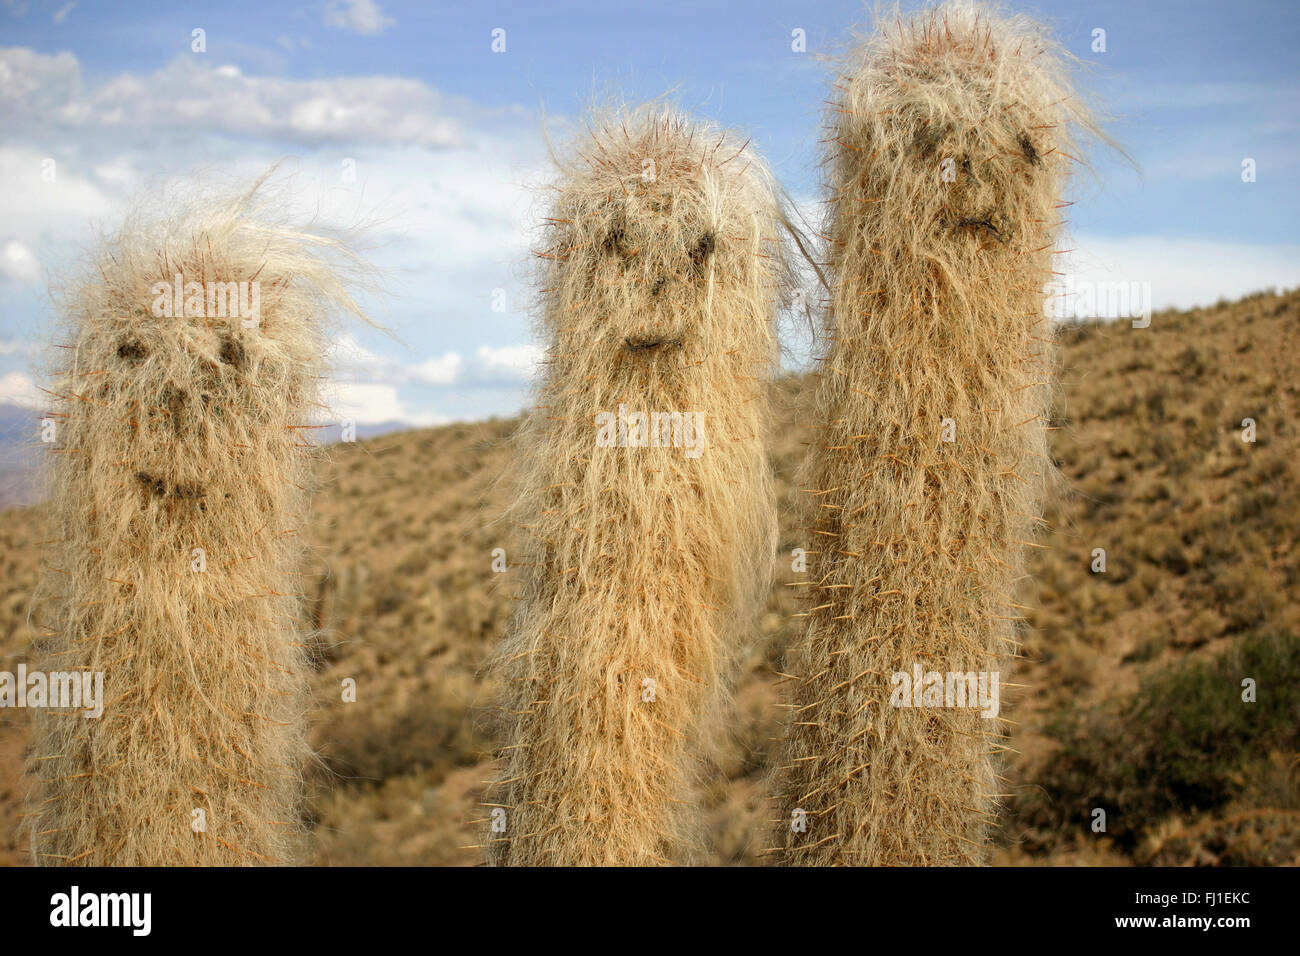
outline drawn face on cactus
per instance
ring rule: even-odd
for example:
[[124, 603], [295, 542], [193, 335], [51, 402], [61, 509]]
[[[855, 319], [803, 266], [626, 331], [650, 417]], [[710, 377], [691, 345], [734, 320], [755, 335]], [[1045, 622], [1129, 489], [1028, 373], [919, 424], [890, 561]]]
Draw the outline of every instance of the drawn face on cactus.
[[[248, 398], [247, 372], [250, 362], [250, 347], [236, 320], [170, 319], [137, 315], [131, 326], [103, 343], [109, 353], [103, 361], [108, 373], [99, 386], [101, 399], [128, 397], [132, 404], [132, 417], [121, 423], [136, 466], [134, 477], [144, 506], [155, 503], [169, 512], [185, 506], [206, 511], [208, 494], [201, 476], [179, 470], [177, 463], [202, 454], [205, 443], [211, 440], [215, 422]], [[154, 323], [186, 323], [183, 348], [176, 348], [177, 329], [159, 329]], [[192, 455], [177, 454], [182, 445], [194, 450]], [[250, 407], [245, 414], [257, 417], [260, 409]]]
[[1027, 116], [1024, 122], [989, 123], [972, 129], [957, 129], [950, 125], [926, 125], [919, 128], [906, 152], [921, 160], [923, 171], [933, 170], [939, 186], [934, 236], [959, 237], [986, 246], [1007, 245], [1018, 237], [1016, 212], [1027, 191], [1037, 188], [1034, 183], [1044, 163], [1038, 132], [1030, 128], [1031, 122]]
[[574, 291], [590, 304], [602, 327], [600, 333], [620, 360], [650, 360], [679, 353], [698, 336], [710, 279], [726, 254], [724, 238], [697, 193], [689, 188], [670, 189], [660, 184], [639, 184], [601, 198], [576, 226], [574, 248], [564, 270], [569, 280], [580, 284]]
[[[1013, 246], [1020, 237], [1022, 219], [1018, 213], [1029, 195], [1041, 187], [1046, 164], [1051, 161], [1050, 121], [1022, 101], [1005, 102], [995, 111], [997, 77], [963, 63], [961, 75], [934, 68], [923, 48], [913, 61], [900, 65], [888, 75], [891, 83], [877, 89], [880, 123], [868, 122], [862, 142], [851, 143], [854, 149], [881, 157], [877, 162], [858, 162], [858, 166], [890, 180], [910, 178], [908, 208], [914, 211], [931, 209], [934, 239], [954, 239], [988, 248]], [[929, 192], [934, 202], [925, 203], [923, 193]]]

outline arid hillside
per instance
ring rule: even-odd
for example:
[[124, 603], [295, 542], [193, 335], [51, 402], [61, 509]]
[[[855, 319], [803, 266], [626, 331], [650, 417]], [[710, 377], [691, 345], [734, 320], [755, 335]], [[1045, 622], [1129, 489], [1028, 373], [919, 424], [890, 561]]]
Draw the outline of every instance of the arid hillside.
[[[1025, 590], [1027, 625], [1006, 713], [1014, 723], [997, 862], [1089, 864], [1300, 864], [1300, 463], [1300, 292], [1259, 295], [1201, 310], [1157, 313], [1146, 330], [1118, 322], [1065, 329], [1061, 402], [1053, 446], [1070, 491], [1051, 511]], [[514, 421], [499, 421], [399, 433], [329, 448], [312, 522], [313, 560], [301, 579], [314, 676], [313, 741], [320, 758], [310, 777], [308, 809], [320, 864], [475, 864], [477, 796], [488, 777], [493, 689], [480, 672], [486, 653], [502, 633], [511, 611], [511, 572], [493, 573], [493, 549], [512, 549], [513, 530], [499, 523]], [[780, 491], [783, 556], [745, 668], [731, 746], [699, 798], [708, 811], [718, 864], [756, 864], [767, 842], [762, 774], [781, 719], [779, 670], [797, 621], [789, 550], [805, 545], [790, 477], [801, 451], [800, 379], [779, 383], [772, 455]], [[30, 660], [40, 608], [29, 616], [45, 530], [40, 506], [0, 512], [0, 671]], [[18, 833], [24, 784], [19, 773], [28, 738], [28, 712], [0, 709], [0, 863], [27, 863], [26, 842]], [[356, 702], [343, 702], [343, 681], [356, 682]], [[1104, 834], [1091, 828], [1098, 807], [1107, 813]], [[1254, 420], [1255, 441], [1243, 442], [1243, 419]], [[1105, 572], [1093, 572], [1095, 549], [1105, 549]], [[1254, 681], [1255, 702], [1242, 701], [1245, 679]]]

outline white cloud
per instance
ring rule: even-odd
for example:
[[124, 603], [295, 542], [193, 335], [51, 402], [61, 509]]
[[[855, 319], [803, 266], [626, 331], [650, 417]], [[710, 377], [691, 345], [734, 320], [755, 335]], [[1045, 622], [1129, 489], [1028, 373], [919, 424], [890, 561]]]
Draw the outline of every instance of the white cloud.
[[111, 161], [95, 165], [92, 170], [94, 176], [102, 182], [118, 186], [130, 183], [136, 174], [135, 164], [132, 158], [127, 156], [120, 156]]
[[12, 281], [22, 283], [34, 283], [40, 279], [42, 272], [40, 264], [36, 257], [28, 247], [20, 241], [10, 239], [0, 246], [0, 274]]
[[491, 373], [501, 373], [521, 379], [529, 377], [535, 372], [537, 364], [543, 359], [544, 352], [539, 346], [528, 344], [510, 346], [494, 347], [483, 345], [478, 348], [476, 357], [485, 370]]
[[327, 387], [328, 404], [333, 415], [342, 421], [351, 421], [360, 425], [374, 424], [398, 421], [417, 426], [427, 426], [446, 423], [447, 417], [427, 412], [414, 412], [408, 409], [399, 395], [395, 386], [385, 384], [334, 382]]
[[440, 357], [428, 359], [413, 368], [414, 377], [425, 384], [446, 386], [454, 383], [457, 379], [463, 365], [463, 360], [459, 354], [453, 351], [446, 353]]
[[331, 0], [326, 9], [325, 16], [325, 23], [330, 26], [369, 36], [377, 35], [396, 23], [395, 19], [384, 15], [376, 0]]
[[40, 351], [40, 347], [34, 342], [18, 339], [0, 339], [0, 356], [19, 355], [35, 355]]
[[455, 350], [409, 365], [398, 358], [379, 354], [361, 345], [350, 334], [344, 333], [330, 345], [329, 361], [337, 380], [354, 382], [377, 381], [395, 385], [417, 382], [429, 385], [450, 385], [455, 383], [464, 364], [462, 357]]
[[52, 16], [53, 23], [57, 25], [61, 25], [76, 5], [75, 0], [71, 1], [54, 12]]
[[363, 346], [350, 334], [344, 333], [330, 344], [328, 361], [336, 376], [345, 375], [354, 378], [375, 378], [387, 376], [394, 364], [393, 360], [383, 358]]
[[[295, 213], [312, 220], [326, 207], [349, 223], [365, 222], [367, 237], [385, 246], [380, 263], [394, 285], [410, 282], [409, 296], [425, 314], [469, 316], [486, 309], [492, 289], [511, 289], [517, 265], [526, 259], [534, 195], [527, 187], [547, 165], [544, 140], [521, 111], [484, 109], [458, 98], [444, 96], [417, 80], [394, 77], [358, 77], [303, 81], [250, 75], [187, 56], [152, 74], [124, 74], [83, 91], [78, 61], [69, 54], [46, 56], [28, 50], [0, 49], [0, 123], [9, 142], [0, 146], [0, 180], [14, 187], [0, 193], [0, 220], [41, 259], [57, 270], [66, 249], [84, 245], [92, 223], [114, 230], [126, 203], [139, 189], [199, 168], [219, 169], [232, 181], [253, 178], [285, 155], [285, 140], [307, 140], [316, 147], [289, 164]], [[165, 152], [149, 146], [168, 126], [186, 132]], [[125, 135], [127, 126], [149, 131], [147, 136]], [[53, 183], [42, 175], [52, 162], [57, 175]]]
[[153, 74], [125, 73], [84, 91], [78, 61], [71, 53], [44, 55], [25, 48], [0, 49], [0, 115], [11, 128], [43, 128], [52, 120], [60, 126], [147, 130], [151, 135], [166, 129], [284, 138], [307, 143], [353, 140], [370, 143], [400, 143], [437, 148], [464, 146], [461, 116], [472, 111], [467, 103], [436, 91], [420, 80], [386, 75], [307, 79], [246, 75], [233, 64], [210, 66], [198, 58], [181, 55]]
[[412, 384], [443, 386], [462, 384], [469, 386], [512, 385], [527, 380], [535, 371], [545, 352], [536, 345], [479, 346], [472, 360], [468, 362], [459, 352], [452, 350], [417, 361], [409, 361], [375, 352], [361, 345], [349, 334], [343, 334], [332, 343], [329, 357], [334, 379], [354, 383], [381, 383], [397, 386]]
[[0, 378], [0, 403], [14, 404], [30, 408], [37, 408], [44, 404], [43, 394], [37, 388], [34, 382], [28, 375], [18, 372], [11, 372]]
[[1070, 240], [1075, 250], [1061, 257], [1055, 268], [1077, 284], [1081, 282], [1149, 282], [1153, 309], [1208, 306], [1223, 298], [1232, 299], [1269, 287], [1292, 288], [1300, 286], [1300, 245], [1258, 245], [1156, 236], [1113, 238], [1080, 233]]
[[[46, 267], [56, 275], [63, 274], [94, 236], [96, 226], [114, 227], [120, 208], [112, 196], [127, 185], [116, 176], [131, 176], [129, 160], [121, 159], [108, 164], [95, 164], [92, 174], [72, 163], [64, 163], [35, 150], [19, 146], [0, 146], [0, 181], [7, 187], [0, 191], [0, 222], [7, 235], [0, 247], [0, 275], [14, 283], [41, 284]], [[13, 330], [5, 327], [4, 316], [0, 316], [0, 335]], [[53, 171], [53, 182], [46, 179], [44, 173]]]
[[78, 60], [73, 54], [66, 51], [51, 55], [41, 54], [26, 48], [0, 48], [0, 115], [8, 116], [13, 112], [20, 112], [30, 115], [58, 111], [81, 93], [81, 80]]
[[[522, 109], [499, 110], [441, 94], [419, 80], [391, 76], [304, 80], [262, 75], [248, 59], [182, 57], [158, 70], [83, 81], [76, 57], [0, 48], [0, 183], [0, 269], [5, 269], [4, 242], [16, 242], [8, 272], [59, 276], [79, 271], [99, 232], [113, 234], [133, 201], [149, 199], [174, 185], [186, 196], [203, 186], [251, 181], [290, 151], [296, 155], [275, 178], [288, 218], [332, 230], [358, 226], [361, 249], [379, 271], [382, 299], [363, 291], [361, 303], [401, 344], [358, 325], [331, 345], [331, 359], [343, 409], [359, 424], [393, 420], [421, 426], [456, 418], [514, 413], [539, 352], [530, 346], [481, 344], [523, 341], [521, 273], [526, 267], [538, 196], [529, 186], [550, 169], [540, 129]], [[20, 337], [33, 320], [50, 314], [36, 282], [7, 290], [22, 299], [22, 311], [0, 316], [0, 336]], [[495, 290], [506, 289], [508, 309], [494, 312]]]

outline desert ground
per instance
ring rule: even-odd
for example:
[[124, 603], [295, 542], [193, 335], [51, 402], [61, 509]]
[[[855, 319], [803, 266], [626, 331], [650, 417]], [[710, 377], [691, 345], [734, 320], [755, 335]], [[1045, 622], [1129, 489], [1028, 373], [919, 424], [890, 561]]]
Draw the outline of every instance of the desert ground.
[[[1300, 864], [1300, 465], [1300, 293], [1262, 293], [1202, 309], [1157, 312], [1144, 330], [1122, 322], [1089, 322], [1062, 328], [1063, 364], [1053, 449], [1069, 491], [1050, 507], [1022, 600], [1028, 609], [1006, 715], [1013, 721], [995, 863], [1073, 865]], [[516, 533], [502, 522], [515, 419], [402, 432], [325, 449], [310, 527], [313, 557], [301, 576], [304, 625], [313, 669], [312, 764], [305, 809], [319, 865], [474, 865], [482, 860], [474, 825], [483, 784], [492, 776], [493, 687], [482, 666], [511, 616], [512, 574], [492, 572], [492, 549], [511, 549]], [[807, 439], [800, 404], [805, 379], [793, 375], [777, 382], [770, 458], [778, 481], [782, 530], [778, 572], [750, 645], [728, 747], [697, 795], [707, 814], [716, 865], [758, 865], [767, 844], [764, 775], [782, 717], [781, 660], [799, 625], [789, 551], [803, 545], [793, 473]], [[0, 670], [29, 659], [40, 611], [31, 607], [47, 530], [41, 505], [0, 511]], [[29, 859], [21, 822], [29, 715], [0, 709], [0, 864], [25, 865]], [[1257, 702], [1241, 702], [1241, 681], [1256, 680]], [[1104, 835], [1089, 827], [1097, 806], [1108, 812]], [[1106, 549], [1106, 572], [1091, 571], [1095, 548]], [[356, 703], [341, 700], [344, 679], [356, 680]], [[1245, 418], [1256, 420], [1256, 441], [1242, 441]]]

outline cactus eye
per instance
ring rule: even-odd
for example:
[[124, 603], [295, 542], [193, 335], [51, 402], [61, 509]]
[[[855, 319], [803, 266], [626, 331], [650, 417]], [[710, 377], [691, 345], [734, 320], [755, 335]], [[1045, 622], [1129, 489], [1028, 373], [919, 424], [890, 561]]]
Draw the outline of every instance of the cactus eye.
[[688, 256], [696, 267], [701, 267], [716, 249], [716, 240], [713, 232], [707, 232], [700, 236], [688, 252]]
[[1036, 166], [1041, 164], [1041, 159], [1035, 147], [1029, 137], [1027, 133], [1022, 133], [1019, 138], [1018, 143], [1026, 160], [1032, 165]]
[[205, 495], [204, 487], [196, 483], [188, 482], [181, 482], [172, 485], [172, 495], [183, 500], [193, 500], [203, 498]]
[[609, 231], [604, 238], [601, 245], [603, 251], [610, 255], [626, 256], [627, 240], [625, 226], [621, 219], [617, 219], [611, 226]]
[[233, 366], [238, 369], [243, 369], [246, 364], [247, 355], [244, 345], [240, 341], [233, 339], [223, 339], [219, 353], [219, 358], [225, 364]]
[[135, 477], [149, 492], [157, 496], [164, 496], [167, 492], [167, 487], [166, 482], [162, 479], [142, 471], [136, 473]]
[[120, 359], [130, 364], [135, 364], [142, 360], [147, 356], [147, 352], [142, 344], [137, 340], [132, 337], [121, 342], [117, 349], [117, 354]]
[[1000, 227], [1000, 219], [991, 212], [983, 217], [966, 217], [959, 220], [955, 223], [954, 229], [970, 228], [979, 229], [1000, 243], [1005, 243], [1007, 239], [1006, 230]]
[[943, 130], [928, 126], [923, 126], [917, 129], [913, 139], [913, 147], [922, 158], [929, 158], [935, 154], [945, 135]]

